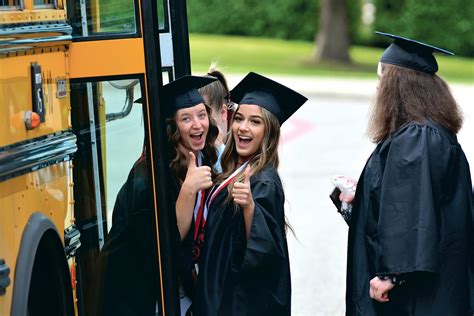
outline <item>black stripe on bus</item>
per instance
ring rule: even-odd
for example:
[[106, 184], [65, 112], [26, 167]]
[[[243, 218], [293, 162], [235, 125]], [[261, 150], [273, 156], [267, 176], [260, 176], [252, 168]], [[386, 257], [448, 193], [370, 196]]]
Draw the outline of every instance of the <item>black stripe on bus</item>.
[[0, 296], [5, 295], [6, 291], [6, 288], [10, 285], [11, 281], [10, 276], [10, 269], [8, 265], [6, 263], [4, 259], [0, 259]]
[[57, 21], [59, 22], [41, 23], [15, 24], [9, 24], [3, 25], [0, 29], [0, 36], [5, 37], [12, 36], [17, 36], [22, 35], [22, 39], [29, 35], [32, 37], [38, 37], [38, 34], [45, 33], [51, 34], [47, 36], [62, 35], [72, 35], [72, 28], [68, 23]]
[[0, 51], [0, 55], [22, 51], [26, 51], [34, 48], [38, 46], [55, 46], [69, 44], [72, 40], [72, 27], [66, 23], [62, 22], [53, 23], [38, 23], [26, 25], [20, 24], [10, 24], [0, 28]]
[[45, 167], [65, 161], [70, 160], [72, 156], [77, 150], [76, 139], [76, 135], [69, 131], [62, 132], [48, 135], [0, 148], [0, 182], [13, 178], [29, 172], [35, 171]]

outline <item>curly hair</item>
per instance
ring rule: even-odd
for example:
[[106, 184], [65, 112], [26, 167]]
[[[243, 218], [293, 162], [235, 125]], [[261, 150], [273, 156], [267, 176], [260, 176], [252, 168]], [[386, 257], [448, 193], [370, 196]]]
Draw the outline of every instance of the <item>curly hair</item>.
[[[187, 172], [187, 158], [186, 153], [182, 152], [178, 147], [181, 137], [179, 130], [176, 123], [176, 111], [172, 117], [167, 118], [167, 132], [170, 161], [169, 166], [181, 185], [183, 183]], [[219, 131], [215, 123], [210, 114], [211, 110], [209, 106], [204, 103], [209, 121], [209, 128], [205, 142], [205, 146], [202, 152], [209, 166], [214, 166], [217, 160], [217, 155], [214, 143], [217, 137]], [[212, 174], [214, 177], [214, 169], [212, 168]]]
[[403, 125], [409, 122], [415, 122], [422, 123], [429, 119], [455, 134], [459, 131], [462, 126], [463, 119], [462, 112], [451, 93], [449, 88], [445, 81], [437, 75], [430, 74], [398, 66], [382, 63], [382, 75], [380, 79], [377, 93], [368, 126], [367, 133], [374, 143], [378, 143], [391, 135]]

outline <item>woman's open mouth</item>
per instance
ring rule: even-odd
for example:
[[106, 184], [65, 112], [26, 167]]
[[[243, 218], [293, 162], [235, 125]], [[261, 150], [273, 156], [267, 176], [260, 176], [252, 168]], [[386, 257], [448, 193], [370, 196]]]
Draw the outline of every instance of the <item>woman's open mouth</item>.
[[204, 133], [202, 132], [198, 132], [200, 133], [194, 133], [190, 135], [191, 143], [191, 145], [197, 146], [202, 145], [202, 144], [204, 140]]
[[201, 133], [197, 134], [193, 134], [190, 136], [192, 139], [196, 141], [200, 141], [202, 137], [203, 134]]
[[238, 136], [238, 143], [239, 147], [247, 147], [250, 143], [252, 140], [252, 138], [248, 136]]

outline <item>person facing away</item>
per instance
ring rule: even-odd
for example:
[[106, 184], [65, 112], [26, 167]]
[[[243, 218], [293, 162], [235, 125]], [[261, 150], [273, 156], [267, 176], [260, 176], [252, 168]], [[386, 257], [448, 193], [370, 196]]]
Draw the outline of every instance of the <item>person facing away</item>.
[[218, 69], [216, 64], [211, 64], [210, 68], [205, 77], [217, 78], [217, 80], [199, 89], [199, 91], [203, 98], [206, 104], [210, 106], [211, 110], [211, 115], [219, 129], [219, 134], [216, 140], [215, 144], [218, 154], [218, 160], [216, 167], [217, 172], [221, 172], [220, 159], [225, 146], [225, 139], [228, 132], [229, 121], [232, 111], [232, 104], [229, 99], [229, 90], [226, 79], [223, 73]]
[[[146, 161], [145, 146], [142, 155], [134, 165], [125, 183], [118, 193], [113, 211], [112, 226], [100, 254], [101, 277], [98, 304], [98, 315], [155, 315], [158, 290], [157, 248], [153, 201], [148, 169]], [[218, 132], [217, 128], [210, 119], [210, 109], [206, 105], [196, 89], [216, 79], [191, 76], [185, 76], [163, 86], [163, 98], [166, 108], [170, 163], [173, 179], [170, 188], [173, 200], [177, 200], [181, 187], [185, 183], [196, 190], [211, 185], [211, 166], [216, 162], [216, 153], [214, 143]], [[188, 232], [195, 221], [190, 214], [187, 220], [188, 229], [183, 227], [181, 214], [177, 214], [178, 224], [176, 235], [178, 271], [181, 283], [186, 293], [190, 293], [194, 284], [191, 274], [193, 267], [192, 259], [193, 237]], [[198, 173], [199, 181], [188, 178], [187, 170], [189, 152], [196, 156], [199, 164], [193, 177]], [[123, 291], [123, 271], [128, 271], [133, 277], [129, 280], [131, 291]], [[134, 102], [142, 102], [140, 99]]]
[[394, 35], [376, 32], [381, 35], [390, 37], [395, 41], [384, 51], [378, 66], [379, 81], [372, 115], [367, 131], [377, 146], [368, 160], [357, 184], [349, 230], [347, 264], [346, 315], [395, 315], [399, 316], [408, 315], [424, 316], [429, 315], [457, 316], [472, 315], [474, 310], [474, 217], [471, 196], [471, 176], [468, 162], [456, 136], [462, 125], [462, 114], [447, 85], [436, 73], [438, 66], [432, 52], [452, 53], [420, 42]]
[[284, 208], [285, 197], [277, 170], [279, 162], [278, 151], [281, 124], [293, 114], [307, 99], [294, 91], [261, 75], [251, 72], [231, 91], [232, 99], [239, 104], [233, 116], [230, 132], [222, 158], [223, 171], [216, 179], [216, 184], [212, 189], [206, 202], [209, 212], [205, 243], [202, 252], [193, 311], [194, 315], [291, 315], [291, 285]]
[[[95, 311], [85, 313], [93, 315], [132, 315], [147, 316], [155, 313], [159, 290], [157, 286], [158, 282], [158, 272], [156, 266], [157, 255], [156, 234], [154, 222], [152, 198], [153, 197], [148, 178], [149, 174], [146, 162], [145, 148], [142, 155], [134, 164], [128, 175], [127, 179], [117, 194], [112, 215], [112, 225], [98, 256], [98, 283], [96, 289], [97, 293], [96, 297]], [[123, 287], [125, 275], [130, 275], [126, 282], [127, 286]]]
[[229, 94], [229, 88], [224, 74], [218, 69], [216, 64], [211, 64], [210, 68], [205, 76], [218, 79], [199, 89], [199, 91], [207, 105], [211, 106], [211, 115], [219, 129], [219, 135], [216, 141], [216, 147], [224, 144], [226, 135], [228, 130], [228, 109], [228, 103], [227, 98]]

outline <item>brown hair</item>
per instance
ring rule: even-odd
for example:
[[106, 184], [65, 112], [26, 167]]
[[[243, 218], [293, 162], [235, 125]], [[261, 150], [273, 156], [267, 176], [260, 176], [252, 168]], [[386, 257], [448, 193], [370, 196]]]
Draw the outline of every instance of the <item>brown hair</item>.
[[[170, 161], [169, 166], [181, 185], [184, 180], [187, 172], [187, 156], [178, 147], [181, 137], [176, 122], [176, 112], [169, 118], [167, 118], [167, 131]], [[202, 151], [207, 162], [211, 168], [214, 175], [214, 169], [212, 168], [215, 164], [217, 160], [217, 155], [214, 143], [218, 133], [218, 129], [210, 115], [210, 107], [204, 103], [209, 121], [209, 128], [206, 139], [204, 148]]]
[[229, 93], [229, 89], [225, 78], [223, 73], [219, 70], [218, 70], [216, 65], [212, 64], [206, 76], [209, 77], [214, 77], [219, 79], [199, 89], [200, 94], [202, 95], [206, 103], [214, 110], [219, 111], [222, 105], [227, 103], [226, 101], [226, 97]]
[[382, 75], [379, 82], [378, 89], [367, 132], [373, 142], [377, 143], [390, 136], [403, 125], [409, 122], [417, 122], [422, 123], [429, 119], [453, 133], [457, 133], [461, 128], [463, 119], [461, 111], [450, 91], [448, 86], [444, 80], [435, 74], [434, 75], [406, 68], [388, 64], [382, 64]]

